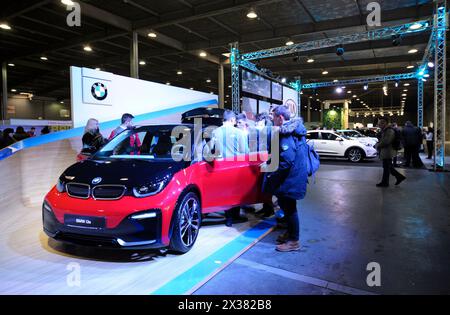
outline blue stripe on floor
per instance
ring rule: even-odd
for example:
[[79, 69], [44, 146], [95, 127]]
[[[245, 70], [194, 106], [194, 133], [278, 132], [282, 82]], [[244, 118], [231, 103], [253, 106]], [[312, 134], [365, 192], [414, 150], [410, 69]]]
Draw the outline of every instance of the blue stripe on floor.
[[[79, 136], [80, 138], [84, 131], [84, 127], [79, 127], [73, 129], [51, 133], [49, 134], [25, 139], [15, 143], [1, 150], [0, 151], [0, 161], [7, 158], [20, 150], [37, 146], [53, 142], [67, 139]], [[211, 100], [190, 104], [183, 105], [171, 108], [135, 116], [134, 122], [137, 123], [143, 121], [162, 117], [180, 112], [184, 112], [198, 107], [202, 107], [217, 104], [217, 100], [211, 98]], [[100, 124], [100, 129], [109, 129], [117, 126], [121, 123], [120, 119], [117, 119], [101, 123]]]
[[[157, 295], [180, 295], [188, 292], [204, 280], [215, 271], [230, 260], [260, 237], [275, 225], [275, 219], [266, 220], [259, 223], [236, 238], [218, 250], [183, 273], [151, 293]], [[218, 261], [222, 262], [220, 264], [216, 263]]]

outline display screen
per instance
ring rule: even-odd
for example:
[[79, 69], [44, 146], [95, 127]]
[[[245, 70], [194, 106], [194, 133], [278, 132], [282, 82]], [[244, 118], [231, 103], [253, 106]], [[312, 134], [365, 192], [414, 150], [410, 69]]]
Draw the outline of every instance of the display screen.
[[248, 71], [242, 70], [242, 90], [249, 93], [255, 94], [261, 96], [270, 98], [271, 82], [268, 80], [258, 75]]
[[278, 83], [274, 82], [272, 82], [272, 99], [278, 100], [282, 100], [282, 85]]

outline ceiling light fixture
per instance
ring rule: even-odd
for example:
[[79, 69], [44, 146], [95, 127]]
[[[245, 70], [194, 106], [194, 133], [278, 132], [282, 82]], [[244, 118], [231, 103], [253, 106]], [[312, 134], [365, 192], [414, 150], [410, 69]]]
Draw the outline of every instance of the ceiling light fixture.
[[412, 49], [407, 52], [410, 54], [414, 54], [418, 52], [418, 50], [416, 49]]
[[434, 67], [434, 63], [432, 62], [428, 62], [428, 64], [427, 64], [429, 68], [433, 68]]
[[11, 89], [11, 92], [17, 92], [17, 90], [15, 89]]
[[308, 58], [307, 61], [307, 63], [314, 63], [315, 60], [312, 58]]
[[48, 58], [44, 56], [41, 56], [40, 59], [46, 61], [48, 60]]
[[146, 61], [142, 60], [140, 62], [139, 60], [139, 65], [146, 65]]
[[70, 0], [61, 0], [61, 3], [69, 6], [73, 6], [74, 4], [74, 2]]
[[294, 42], [290, 39], [288, 39], [285, 44], [286, 46], [290, 46], [294, 44]]
[[206, 81], [207, 83], [211, 83], [211, 79], [207, 79]]
[[5, 22], [1, 23], [0, 24], [0, 28], [6, 30], [11, 30], [11, 26]]
[[152, 31], [148, 33], [148, 37], [152, 38], [156, 38], [157, 36], [158, 35], [154, 32]]
[[325, 71], [322, 72], [322, 75], [327, 75], [329, 72], [325, 70]]
[[409, 69], [413, 69], [415, 67], [413, 65], [409, 65], [405, 68]]
[[178, 70], [177, 73], [177, 75], [182, 75], [183, 74], [182, 70]]
[[206, 57], [207, 55], [207, 53], [203, 51], [202, 50], [199, 54], [200, 57]]
[[13, 67], [16, 65], [12, 63], [8, 63], [8, 66]]
[[92, 49], [89, 45], [85, 45], [83, 49], [85, 50], [83, 51], [91, 52], [92, 50]]
[[251, 8], [246, 15], [248, 17], [246, 18], [253, 19], [254, 19], [258, 17], [257, 13], [256, 12], [253, 8]]

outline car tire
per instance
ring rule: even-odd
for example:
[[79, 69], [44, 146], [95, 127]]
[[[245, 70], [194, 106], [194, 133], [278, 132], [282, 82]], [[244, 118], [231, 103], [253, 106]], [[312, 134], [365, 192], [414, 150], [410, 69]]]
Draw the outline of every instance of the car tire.
[[182, 196], [180, 203], [179, 201], [174, 211], [173, 226], [169, 249], [174, 252], [181, 254], [188, 252], [194, 245], [198, 235], [201, 223], [201, 206], [200, 201], [196, 193], [192, 192], [189, 192]]
[[362, 149], [358, 148], [350, 148], [347, 154], [347, 157], [350, 162], [357, 163], [363, 161], [364, 157], [364, 153]]

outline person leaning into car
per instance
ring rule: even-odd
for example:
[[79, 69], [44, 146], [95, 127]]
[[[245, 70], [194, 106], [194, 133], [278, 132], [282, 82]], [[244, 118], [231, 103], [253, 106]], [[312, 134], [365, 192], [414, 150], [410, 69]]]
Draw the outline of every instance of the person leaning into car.
[[[214, 151], [214, 155], [219, 158], [229, 159], [243, 154], [247, 154], [249, 150], [248, 148], [247, 135], [239, 129], [235, 127], [236, 121], [236, 114], [230, 110], [225, 110], [223, 117], [223, 125], [215, 129], [212, 134], [211, 147], [211, 151]], [[243, 222], [249, 220], [245, 217], [240, 217], [240, 207], [235, 207], [225, 211], [226, 222], [226, 226], [231, 227], [233, 222]]]
[[279, 136], [279, 147], [277, 151], [274, 147], [271, 151], [271, 158], [274, 159], [274, 154], [278, 154], [279, 160], [279, 164], [278, 169], [272, 172], [266, 172], [264, 177], [262, 189], [264, 193], [274, 195], [278, 198], [279, 205], [284, 211], [287, 223], [287, 232], [278, 237], [277, 242], [282, 244], [277, 245], [276, 250], [283, 252], [294, 251], [300, 249], [299, 235], [300, 231], [297, 207], [297, 200], [304, 199], [306, 192], [308, 179], [307, 166], [307, 158], [306, 129], [301, 118], [290, 118], [291, 114], [285, 106], [278, 106], [273, 113], [273, 119], [274, 125]]
[[[115, 137], [121, 133], [126, 130], [132, 129], [133, 125], [132, 121], [134, 118], [134, 116], [128, 113], [124, 113], [126, 114], [123, 114], [121, 120], [121, 124], [117, 128], [112, 131], [108, 139], [109, 140], [113, 139]], [[141, 142], [139, 138], [138, 134], [134, 134], [130, 136], [130, 143], [129, 147], [127, 151], [130, 151], [130, 155], [137, 154], [139, 154], [139, 150], [141, 146]]]

